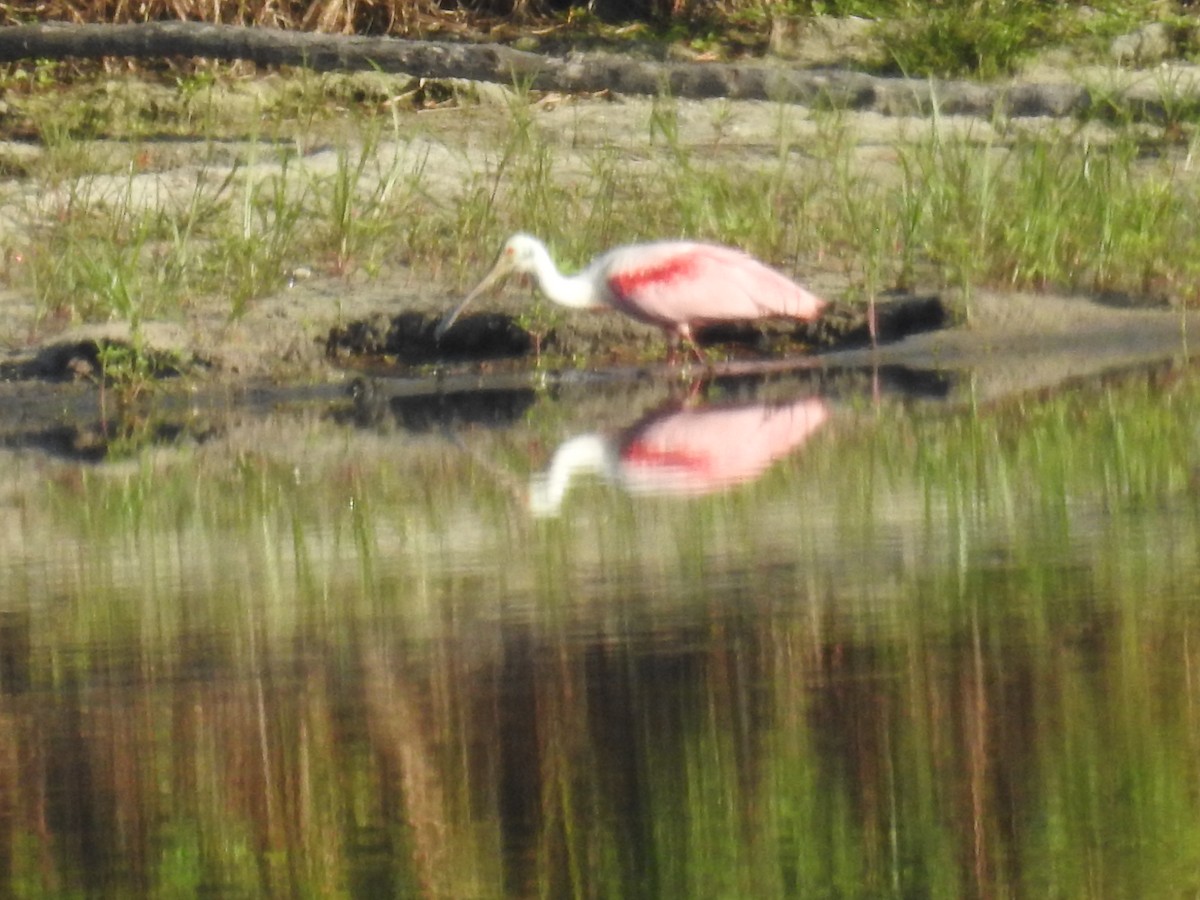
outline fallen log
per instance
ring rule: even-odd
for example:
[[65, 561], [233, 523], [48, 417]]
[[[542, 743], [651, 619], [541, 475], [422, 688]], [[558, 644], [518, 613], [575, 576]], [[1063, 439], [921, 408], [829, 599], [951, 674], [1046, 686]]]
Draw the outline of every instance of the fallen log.
[[1085, 86], [1069, 84], [986, 85], [969, 82], [877, 77], [853, 71], [800, 69], [781, 64], [667, 62], [596, 53], [553, 57], [517, 50], [506, 46], [313, 33], [194, 22], [159, 22], [121, 25], [52, 23], [0, 28], [0, 63], [30, 59], [105, 58], [157, 59], [183, 57], [247, 61], [266, 66], [299, 66], [318, 71], [380, 71], [433, 79], [456, 78], [572, 93], [602, 91], [642, 95], [668, 94], [679, 98], [759, 100], [876, 112], [887, 115], [923, 115], [935, 111], [948, 115], [1029, 117], [1123, 113], [1138, 119], [1159, 120], [1183, 100], [1200, 100], [1195, 88], [1184, 86], [1110, 92], [1096, 99]]

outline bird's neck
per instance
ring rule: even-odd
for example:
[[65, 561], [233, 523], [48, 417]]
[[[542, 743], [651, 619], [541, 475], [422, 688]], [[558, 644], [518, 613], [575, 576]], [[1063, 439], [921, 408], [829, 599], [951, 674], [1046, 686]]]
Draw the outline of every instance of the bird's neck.
[[594, 285], [592, 279], [587, 271], [574, 275], [563, 275], [557, 268], [545, 248], [539, 248], [536, 258], [535, 276], [542, 292], [552, 301], [564, 306], [581, 309], [593, 308], [605, 305]]
[[567, 440], [555, 451], [548, 469], [545, 473], [534, 476], [530, 483], [529, 503], [532, 513], [537, 516], [552, 516], [558, 513], [565, 495], [576, 475], [584, 473], [599, 473], [610, 479], [614, 477], [615, 462], [611, 445], [601, 434], [587, 433]]

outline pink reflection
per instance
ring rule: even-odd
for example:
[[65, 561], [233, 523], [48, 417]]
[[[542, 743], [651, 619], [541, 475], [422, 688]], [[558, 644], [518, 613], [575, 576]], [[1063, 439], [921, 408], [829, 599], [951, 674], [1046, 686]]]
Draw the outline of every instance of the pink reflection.
[[532, 478], [529, 494], [530, 509], [536, 516], [557, 514], [573, 479], [580, 474], [594, 474], [630, 493], [644, 495], [703, 495], [758, 478], [771, 464], [798, 448], [831, 417], [828, 405], [822, 398], [809, 396], [788, 404], [763, 404], [706, 407], [654, 412], [614, 437], [590, 432], [570, 439], [558, 447], [546, 472]]

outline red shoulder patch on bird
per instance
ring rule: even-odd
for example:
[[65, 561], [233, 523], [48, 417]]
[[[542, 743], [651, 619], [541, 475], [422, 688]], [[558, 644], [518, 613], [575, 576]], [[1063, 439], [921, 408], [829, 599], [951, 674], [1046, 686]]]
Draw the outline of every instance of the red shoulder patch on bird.
[[616, 271], [609, 274], [609, 285], [613, 292], [620, 297], [629, 297], [641, 290], [652, 285], [668, 284], [677, 279], [688, 276], [694, 271], [697, 260], [687, 254], [679, 254], [649, 265]]
[[684, 450], [669, 448], [658, 448], [635, 440], [622, 450], [622, 457], [626, 464], [654, 468], [677, 468], [706, 474], [711, 468], [711, 460], [705, 455], [688, 453]]

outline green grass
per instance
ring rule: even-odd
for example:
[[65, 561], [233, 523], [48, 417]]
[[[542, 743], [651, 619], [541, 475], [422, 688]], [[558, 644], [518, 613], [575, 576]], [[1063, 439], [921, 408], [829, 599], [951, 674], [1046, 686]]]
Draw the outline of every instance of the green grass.
[[[271, 105], [233, 161], [217, 142], [219, 116], [208, 103], [199, 115], [204, 141], [189, 188], [158, 188], [160, 146], [137, 135], [102, 145], [75, 135], [73, 103], [41, 122], [44, 151], [10, 180], [8, 197], [25, 196], [14, 212], [20, 226], [6, 235], [7, 250], [27, 263], [8, 269], [11, 286], [33, 294], [42, 316], [71, 320], [178, 318], [197, 303], [223, 303], [234, 317], [304, 268], [326, 275], [373, 274], [394, 261], [461, 285], [477, 274], [507, 234], [522, 229], [545, 237], [565, 265], [578, 265], [613, 244], [677, 234], [735, 244], [787, 269], [805, 271], [815, 265], [844, 275], [846, 297], [868, 303], [883, 290], [920, 284], [959, 287], [966, 298], [977, 285], [1072, 290], [1191, 305], [1197, 300], [1197, 179], [1190, 162], [1199, 137], [1188, 109], [1168, 109], [1163, 124], [1079, 123], [1040, 133], [1002, 122], [978, 126], [979, 135], [949, 131], [938, 115], [897, 145], [891, 163], [864, 164], [852, 119], [838, 110], [813, 113], [815, 129], [805, 132], [796, 111], [781, 105], [773, 147], [748, 157], [729, 144], [730, 106], [714, 105], [707, 140], [683, 129], [676, 101], [660, 96], [644, 126], [584, 150], [541, 127], [524, 90], [515, 91], [505, 116], [487, 115], [482, 167], [461, 156], [462, 178], [428, 170], [428, 151], [411, 142], [418, 116], [395, 107], [381, 111], [373, 94], [366, 106], [333, 112], [316, 106], [319, 91], [306, 89], [307, 105], [283, 112]], [[332, 135], [317, 155], [299, 155], [316, 133]], [[531, 325], [552, 327], [552, 314], [536, 314]], [[206, 80], [192, 94], [212, 89]]]
[[892, 59], [892, 71], [913, 76], [996, 78], [1014, 72], [1022, 62], [1044, 48], [1064, 46], [1085, 47], [1099, 55], [1099, 42], [1145, 23], [1151, 4], [1093, 4], [1091, 13], [1085, 14], [1078, 5], [1047, 0], [939, 0], [929, 3], [904, 2], [895, 4], [891, 16], [880, 2], [876, 13], [887, 36], [886, 47]]
[[1140, 0], [1129, 4], [1107, 0], [1090, 4], [1052, 0], [788, 0], [782, 3], [766, 3], [759, 0], [718, 4], [701, 1], [674, 5], [675, 14], [645, 15], [640, 25], [618, 28], [575, 10], [567, 16], [566, 31], [618, 50], [630, 34], [725, 58], [765, 53], [772, 18], [787, 16], [802, 24], [810, 16], [840, 17], [855, 16], [871, 20], [879, 52], [865, 57], [861, 65], [878, 74], [902, 74], [914, 77], [965, 78], [988, 80], [1010, 75], [1042, 50], [1067, 48], [1077, 60], [1105, 60], [1111, 39], [1155, 21], [1165, 21], [1176, 33], [1177, 53], [1183, 56], [1195, 51], [1189, 15], [1172, 5]]

